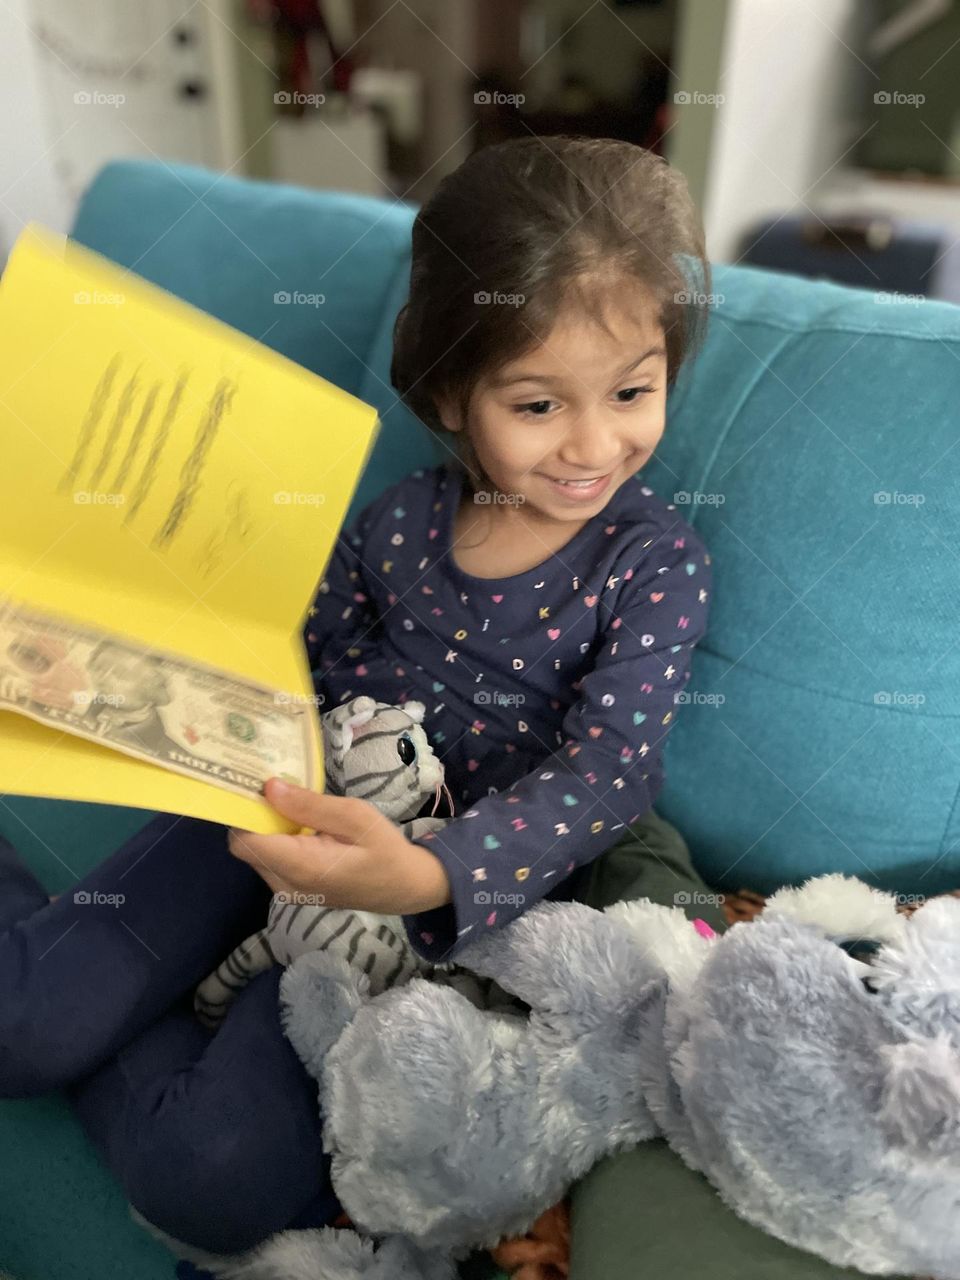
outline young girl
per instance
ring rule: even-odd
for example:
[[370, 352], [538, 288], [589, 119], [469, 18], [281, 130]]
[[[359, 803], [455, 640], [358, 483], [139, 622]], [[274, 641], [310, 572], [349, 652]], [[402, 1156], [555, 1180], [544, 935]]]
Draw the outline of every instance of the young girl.
[[[237, 1252], [286, 1227], [322, 1225], [339, 1214], [322, 1149], [315, 1086], [279, 1028], [277, 967], [244, 988], [212, 1040], [191, 1013], [193, 986], [264, 920], [271, 890], [322, 891], [328, 905], [402, 913], [412, 946], [431, 961], [455, 959], [463, 946], [548, 897], [570, 896], [588, 873], [667, 826], [651, 809], [663, 782], [661, 756], [711, 603], [711, 559], [693, 529], [639, 475], [664, 433], [666, 392], [702, 334], [708, 277], [700, 228], [681, 176], [653, 154], [619, 141], [550, 137], [512, 141], [480, 150], [444, 181], [414, 222], [410, 297], [396, 321], [391, 377], [400, 395], [448, 448], [449, 460], [390, 486], [338, 543], [307, 624], [306, 641], [321, 700], [328, 708], [359, 692], [393, 704], [415, 697], [427, 705], [425, 726], [458, 802], [456, 817], [436, 836], [409, 842], [367, 803], [267, 783], [268, 801], [317, 835], [258, 836], [162, 814], [67, 893], [51, 902], [8, 845], [0, 854], [0, 1095], [27, 1096], [66, 1086], [83, 1125], [136, 1208], [165, 1232], [206, 1250]], [[670, 885], [686, 889], [692, 878], [679, 838], [664, 858]]]

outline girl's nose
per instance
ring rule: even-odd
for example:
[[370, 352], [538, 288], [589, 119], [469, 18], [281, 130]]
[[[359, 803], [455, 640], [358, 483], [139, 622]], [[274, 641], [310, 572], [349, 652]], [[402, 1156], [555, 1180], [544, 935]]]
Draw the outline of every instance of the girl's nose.
[[617, 467], [634, 446], [621, 438], [621, 434], [602, 419], [601, 414], [583, 414], [579, 421], [573, 424], [561, 443], [556, 456], [562, 464], [586, 478], [606, 474]]

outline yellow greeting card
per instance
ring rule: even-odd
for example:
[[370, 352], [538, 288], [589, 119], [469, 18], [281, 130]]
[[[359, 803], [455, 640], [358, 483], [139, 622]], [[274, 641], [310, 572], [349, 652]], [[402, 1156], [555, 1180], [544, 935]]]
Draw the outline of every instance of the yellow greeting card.
[[76, 243], [32, 223], [19, 237], [0, 282], [0, 424], [5, 452], [0, 474], [0, 791], [158, 809], [264, 832], [294, 830], [257, 793], [263, 778], [277, 773], [323, 789], [322, 741], [302, 639], [303, 623], [379, 428], [375, 409], [251, 339]]

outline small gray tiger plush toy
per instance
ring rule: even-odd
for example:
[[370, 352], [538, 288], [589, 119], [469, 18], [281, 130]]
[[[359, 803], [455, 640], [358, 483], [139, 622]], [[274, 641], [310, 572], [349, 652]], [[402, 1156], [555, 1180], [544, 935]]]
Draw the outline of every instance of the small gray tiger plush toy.
[[[271, 900], [266, 926], [239, 945], [195, 990], [194, 1007], [197, 1017], [210, 1031], [218, 1028], [233, 998], [257, 974], [277, 963], [285, 966], [304, 953], [323, 949], [336, 954], [368, 975], [371, 996], [434, 968], [411, 950], [400, 917], [316, 905], [315, 895], [276, 893]], [[442, 828], [449, 819], [415, 816], [433, 794], [435, 810], [444, 790], [454, 809], [442, 768], [421, 725], [426, 710], [422, 702], [408, 701], [401, 708], [360, 695], [320, 716], [324, 742], [326, 786], [328, 793], [364, 797], [399, 825], [408, 839]]]

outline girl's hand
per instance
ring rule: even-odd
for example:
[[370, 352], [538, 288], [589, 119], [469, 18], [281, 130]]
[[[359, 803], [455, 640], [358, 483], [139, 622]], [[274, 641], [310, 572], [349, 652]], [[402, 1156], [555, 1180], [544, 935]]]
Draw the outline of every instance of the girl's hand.
[[325, 795], [271, 778], [264, 788], [265, 798], [279, 813], [317, 834], [258, 834], [236, 829], [230, 831], [228, 841], [231, 854], [250, 864], [275, 892], [300, 893], [316, 896], [322, 905], [393, 914], [410, 914], [451, 902], [451, 889], [446, 871], [438, 857], [406, 839], [399, 828], [369, 802], [358, 798]]

